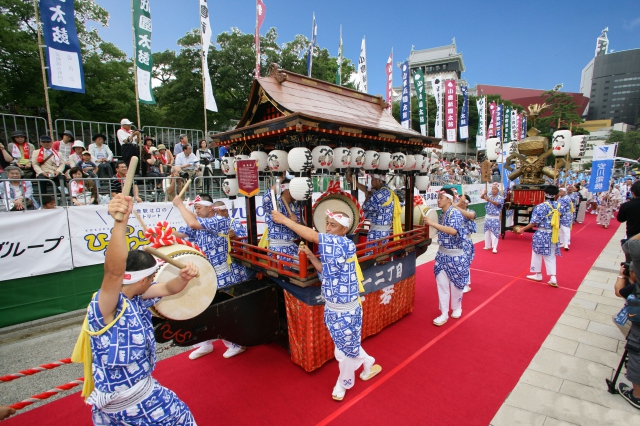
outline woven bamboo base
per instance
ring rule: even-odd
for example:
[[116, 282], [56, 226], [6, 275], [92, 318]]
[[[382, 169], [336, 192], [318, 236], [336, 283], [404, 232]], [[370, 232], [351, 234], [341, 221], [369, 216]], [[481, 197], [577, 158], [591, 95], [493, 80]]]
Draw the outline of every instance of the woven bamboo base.
[[[284, 290], [288, 327], [290, 348], [292, 361], [300, 366], [308, 372], [316, 370], [326, 362], [334, 358], [334, 344], [324, 324], [324, 305], [313, 306], [307, 305]], [[394, 291], [388, 304], [382, 304], [383, 290], [378, 290], [365, 296], [363, 304], [363, 321], [362, 338], [364, 339], [379, 332], [387, 326], [413, 311], [415, 299], [415, 275], [395, 284]]]

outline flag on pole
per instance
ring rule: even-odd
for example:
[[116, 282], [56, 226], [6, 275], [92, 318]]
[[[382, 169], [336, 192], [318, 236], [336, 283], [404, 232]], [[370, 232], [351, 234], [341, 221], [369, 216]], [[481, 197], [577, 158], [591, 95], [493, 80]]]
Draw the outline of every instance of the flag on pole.
[[496, 136], [499, 140], [501, 143], [503, 140], [502, 136], [503, 128], [503, 113], [504, 105], [502, 104], [498, 104], [496, 110], [496, 127], [495, 132], [496, 130]]
[[387, 86], [386, 91], [386, 101], [388, 105], [388, 111], [391, 115], [392, 111], [393, 95], [392, 85], [393, 77], [393, 49], [392, 49], [386, 65]]
[[409, 73], [409, 67], [408, 60], [401, 64], [402, 78], [402, 93], [400, 109], [401, 124], [404, 128], [409, 129], [410, 127], [410, 96]]
[[514, 107], [512, 107], [511, 112], [511, 122], [510, 131], [511, 129], [510, 136], [510, 141], [516, 141], [518, 140], [517, 136], [519, 127], [517, 109]]
[[497, 106], [495, 102], [491, 102], [489, 106], [490, 117], [490, 121], [488, 129], [487, 136], [489, 138], [495, 137], [497, 133], [496, 131], [497, 111]]
[[414, 80], [414, 84], [417, 96], [418, 108], [419, 121], [421, 134], [424, 136], [427, 136], [426, 130], [427, 126], [426, 103], [427, 102], [425, 86], [425, 77], [423, 71], [419, 68], [414, 74], [413, 78]]
[[610, 187], [610, 183], [617, 143], [612, 144], [595, 146], [593, 150], [593, 159], [591, 177], [589, 183], [589, 192], [595, 193], [599, 192], [608, 191]]
[[522, 126], [522, 122], [523, 114], [519, 113], [517, 115], [517, 121], [516, 130], [517, 134], [516, 137], [518, 141], [522, 139], [523, 137]]
[[432, 80], [431, 80], [434, 98], [435, 98], [436, 108], [436, 112], [434, 132], [434, 137], [441, 139], [443, 138], [442, 125], [442, 115], [443, 113], [442, 108], [443, 104], [442, 99], [442, 81], [440, 77], [438, 77]]
[[312, 67], [313, 54], [316, 43], [317, 37], [317, 27], [315, 17], [315, 13], [313, 13], [312, 28], [312, 35], [311, 42], [308, 49], [307, 67], [308, 73], [308, 77], [311, 77]]
[[468, 86], [461, 86], [461, 90], [463, 98], [463, 103], [460, 114], [459, 130], [460, 140], [467, 140], [469, 137], [469, 124], [468, 117], [469, 115]]
[[138, 1], [132, 0], [134, 33], [135, 41], [134, 45], [135, 49], [134, 53], [138, 85], [138, 98], [140, 103], [151, 104], [156, 104], [152, 90], [152, 81], [151, 74], [153, 67], [151, 47], [151, 42], [152, 24], [150, 10], [150, 1]]
[[210, 44], [212, 34], [208, 9], [207, 0], [200, 0], [201, 39], [202, 43], [202, 70], [204, 81], [204, 100], [206, 109], [214, 112], [218, 111], [216, 102], [213, 93], [211, 80], [208, 67], [208, 51]]
[[51, 89], [85, 93], [84, 74], [81, 52], [77, 35], [74, 14], [74, 0], [61, 3], [55, 0], [40, 0], [40, 13], [48, 68], [49, 84]]
[[255, 79], [260, 78], [261, 59], [260, 40], [260, 29], [264, 20], [266, 12], [266, 6], [262, 0], [256, 0], [256, 25], [254, 37], [254, 41], [256, 48], [256, 58], [255, 75]]
[[504, 142], [508, 142], [510, 141], [511, 129], [511, 107], [509, 106], [504, 106], [503, 109], [504, 134]]
[[456, 142], [457, 131], [456, 133], [457, 125], [457, 97], [456, 82], [453, 78], [445, 81], [445, 120], [447, 133], [446, 138], [447, 142]]
[[526, 114], [523, 113], [522, 116], [522, 139], [525, 139], [527, 136], [527, 118]]
[[363, 37], [358, 65], [358, 75], [359, 89], [361, 92], [368, 93], [367, 73], [366, 64], [366, 44], [365, 37]]
[[342, 31], [342, 26], [340, 26], [340, 38], [338, 54], [337, 62], [338, 66], [336, 74], [336, 83], [337, 85], [341, 85], [341, 76], [343, 57], [343, 52]]
[[476, 101], [479, 120], [478, 121], [478, 127], [476, 137], [476, 148], [480, 150], [486, 149], [486, 97], [479, 97]]

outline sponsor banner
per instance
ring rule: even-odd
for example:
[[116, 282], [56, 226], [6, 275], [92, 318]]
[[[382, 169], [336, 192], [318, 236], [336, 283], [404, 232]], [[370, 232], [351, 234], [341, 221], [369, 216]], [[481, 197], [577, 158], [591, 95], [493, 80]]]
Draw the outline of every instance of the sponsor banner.
[[0, 266], [3, 272], [0, 281], [65, 271], [73, 269], [68, 230], [67, 215], [65, 209], [57, 208], [58, 209], [18, 212], [10, 212], [0, 213]]
[[522, 139], [525, 139], [527, 136], [527, 118], [526, 114], [523, 113], [522, 118]]
[[48, 68], [49, 84], [52, 89], [85, 93], [84, 75], [81, 51], [77, 35], [74, 14], [74, 0], [40, 0], [40, 14]]
[[502, 143], [503, 121], [503, 108], [504, 108], [503, 104], [499, 104], [496, 108], [496, 119], [495, 121], [496, 125], [495, 126], [496, 136]]
[[204, 78], [205, 90], [204, 96], [206, 109], [214, 112], [218, 111], [216, 102], [213, 93], [211, 79], [208, 66], [208, 52], [211, 40], [212, 33], [211, 28], [207, 0], [200, 0], [200, 17], [201, 27], [202, 53], [203, 57], [202, 60], [202, 70]]
[[359, 59], [358, 66], [358, 73], [359, 89], [361, 92], [368, 93], [367, 71], [366, 64], [366, 41], [364, 37], [363, 37]]
[[386, 66], [387, 85], [386, 92], [386, 99], [388, 106], [387, 111], [392, 115], [393, 93], [392, 87], [393, 83], [393, 50], [388, 59]]
[[486, 149], [486, 97], [478, 98], [476, 102], [479, 119], [478, 120], [478, 127], [476, 137], [476, 148], [480, 150]]
[[457, 102], [456, 83], [454, 79], [445, 80], [445, 114], [446, 136], [446, 142], [456, 142], [457, 131]]
[[256, 58], [255, 75], [255, 79], [260, 78], [260, 73], [261, 63], [260, 59], [261, 55], [260, 44], [260, 29], [265, 18], [266, 11], [266, 7], [262, 0], [256, 0], [256, 26], [254, 36], [254, 41], [256, 48]]
[[150, 0], [141, 0], [139, 1], [132, 1], [133, 15], [133, 21], [135, 44], [135, 59], [138, 89], [138, 98], [140, 103], [151, 104], [155, 104], [152, 88], [152, 80], [151, 75], [153, 66], [151, 46], [152, 24], [150, 10]]
[[419, 68], [413, 75], [415, 89], [417, 94], [418, 110], [420, 129], [422, 135], [427, 136], [426, 129], [427, 131], [427, 101], [425, 87], [425, 79], [423, 71]]
[[517, 127], [516, 125], [517, 133], [517, 139], [518, 141], [524, 138], [524, 134], [522, 130], [522, 124], [523, 114], [519, 114], [521, 113], [517, 114]]
[[442, 81], [440, 78], [436, 78], [431, 80], [434, 98], [435, 98], [436, 108], [436, 113], [434, 130], [434, 134], [435, 138], [442, 139], [443, 135], [442, 130], [442, 105], [443, 107], [442, 98]]
[[595, 146], [593, 150], [593, 159], [591, 177], [589, 183], [589, 192], [595, 193], [609, 190], [614, 160], [617, 144], [605, 145]]
[[491, 138], [496, 136], [496, 132], [497, 110], [497, 106], [495, 102], [491, 102], [489, 106], [490, 117], [490, 121], [488, 129], [488, 133], [487, 138]]
[[468, 121], [469, 113], [468, 86], [461, 86], [461, 90], [463, 98], [463, 103], [460, 114], [460, 119], [459, 130], [460, 140], [467, 140], [469, 137], [469, 119]]
[[409, 129], [410, 127], [410, 100], [411, 92], [410, 94], [409, 73], [409, 65], [407, 60], [401, 65], [402, 77], [402, 91], [400, 109], [400, 114], [401, 124], [404, 128]]

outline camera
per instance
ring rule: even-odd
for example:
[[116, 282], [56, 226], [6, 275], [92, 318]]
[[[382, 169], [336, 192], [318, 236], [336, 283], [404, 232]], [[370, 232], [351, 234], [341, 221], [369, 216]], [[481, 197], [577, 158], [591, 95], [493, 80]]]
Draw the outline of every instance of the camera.
[[186, 180], [190, 179], [189, 178], [189, 174], [186, 172], [181, 172], [180, 171], [179, 176], [182, 178]]
[[630, 262], [621, 262], [621, 264], [620, 264], [623, 268], [623, 275], [628, 278], [630, 277]]

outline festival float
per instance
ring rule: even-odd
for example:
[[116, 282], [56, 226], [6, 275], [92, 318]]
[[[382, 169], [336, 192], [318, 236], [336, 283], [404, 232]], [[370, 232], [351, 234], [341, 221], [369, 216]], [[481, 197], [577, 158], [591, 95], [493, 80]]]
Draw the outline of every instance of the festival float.
[[[209, 339], [222, 338], [244, 346], [252, 346], [275, 342], [289, 350], [293, 361], [307, 371], [314, 371], [334, 356], [334, 345], [323, 323], [324, 306], [316, 271], [303, 253], [298, 256], [279, 255], [259, 244], [261, 237], [256, 211], [259, 207], [256, 197], [268, 191], [276, 198], [280, 196], [279, 178], [284, 172], [291, 174], [290, 192], [301, 212], [303, 224], [324, 232], [326, 210], [340, 210], [352, 217], [350, 236], [356, 244], [358, 257], [364, 276], [363, 319], [363, 338], [374, 335], [412, 311], [414, 306], [416, 257], [425, 251], [435, 233], [424, 225], [423, 213], [437, 218], [436, 211], [423, 205], [421, 196], [429, 187], [429, 159], [421, 153], [426, 148], [439, 148], [439, 140], [402, 127], [389, 113], [387, 103], [381, 98], [283, 70], [273, 63], [268, 75], [254, 81], [246, 110], [236, 129], [216, 135], [212, 141], [218, 146], [234, 147], [239, 156], [223, 158], [222, 168], [228, 179], [229, 197], [245, 193], [248, 237], [232, 240], [230, 256], [255, 273], [252, 279], [215, 292], [206, 309], [189, 319], [179, 319], [165, 313], [154, 318], [157, 342], [173, 341], [177, 346], [189, 346]], [[396, 188], [401, 188], [408, 203], [403, 212], [403, 226], [400, 232], [378, 241], [377, 247], [364, 249], [369, 226], [359, 202], [355, 179], [361, 169], [367, 171], [391, 172]], [[314, 187], [323, 193], [313, 198]], [[216, 287], [215, 278], [206, 284]], [[301, 240], [313, 250], [313, 244]], [[351, 171], [352, 181], [345, 179]]]

